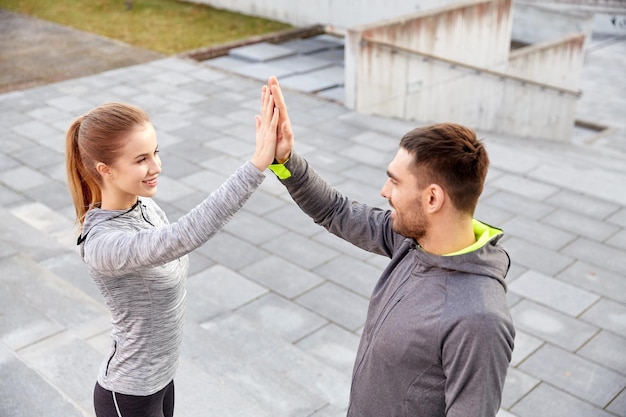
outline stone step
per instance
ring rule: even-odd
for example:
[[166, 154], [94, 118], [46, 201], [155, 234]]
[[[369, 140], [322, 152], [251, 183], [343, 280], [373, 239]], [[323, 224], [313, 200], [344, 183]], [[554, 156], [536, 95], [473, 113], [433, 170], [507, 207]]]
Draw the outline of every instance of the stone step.
[[109, 329], [109, 315], [107, 309], [101, 304], [40, 265], [33, 259], [22, 253], [17, 253], [11, 256], [0, 259], [0, 349], [3, 397], [12, 399], [0, 402], [0, 415], [21, 417], [38, 416], [78, 415], [91, 416], [92, 403], [91, 392], [102, 353], [88, 343], [88, 339]]
[[[22, 253], [37, 261], [39, 261], [68, 252], [69, 248], [50, 235], [50, 231], [59, 229], [44, 222], [52, 218], [61, 217], [40, 203], [32, 203], [20, 207], [16, 207], [10, 210], [0, 206], [0, 258], [18, 253]], [[71, 223], [63, 217], [62, 221], [68, 228], [68, 232], [71, 233]], [[40, 209], [37, 213], [28, 214], [29, 209], [36, 207]], [[15, 215], [14, 212], [20, 214], [20, 216]]]
[[[4, 345], [0, 343], [0, 392], [2, 392], [2, 401], [0, 401], [0, 415], [4, 417], [60, 416], [69, 417], [75, 417], [88, 416], [73, 403], [69, 400], [55, 387], [41, 375], [27, 364], [13, 352]], [[72, 364], [65, 364], [66, 368], [71, 368]]]

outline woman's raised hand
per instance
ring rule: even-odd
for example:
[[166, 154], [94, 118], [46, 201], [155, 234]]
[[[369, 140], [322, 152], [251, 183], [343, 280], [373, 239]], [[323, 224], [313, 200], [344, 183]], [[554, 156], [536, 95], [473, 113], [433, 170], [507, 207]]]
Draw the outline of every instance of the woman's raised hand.
[[273, 161], [275, 157], [277, 142], [277, 129], [279, 121], [279, 109], [275, 106], [274, 99], [268, 86], [263, 86], [262, 90], [261, 99], [260, 115], [255, 115], [256, 129], [256, 149], [251, 161], [259, 170], [264, 171]]
[[294, 143], [294, 136], [287, 110], [287, 108], [280, 86], [276, 77], [275, 76], [271, 76], [268, 81], [268, 86], [274, 99], [275, 105], [279, 112], [276, 153], [275, 158], [279, 163], [283, 163], [289, 159]]

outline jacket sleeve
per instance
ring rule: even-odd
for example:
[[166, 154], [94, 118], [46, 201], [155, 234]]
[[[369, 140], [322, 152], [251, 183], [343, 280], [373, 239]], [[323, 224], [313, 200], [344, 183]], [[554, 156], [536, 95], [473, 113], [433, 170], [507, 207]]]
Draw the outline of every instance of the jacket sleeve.
[[241, 167], [201, 203], [177, 221], [173, 223], [139, 231], [135, 230], [112, 229], [106, 222], [93, 228], [84, 244], [84, 259], [92, 268], [103, 271], [116, 271], [120, 273], [130, 270], [163, 264], [181, 257], [204, 243], [219, 231], [244, 204], [265, 178], [264, 174], [248, 162]]
[[496, 314], [478, 314], [463, 319], [453, 325], [449, 332], [443, 340], [442, 359], [443, 370], [446, 377], [445, 395], [446, 411], [446, 417], [465, 417], [474, 416], [495, 417], [500, 405], [503, 387], [513, 348], [513, 331], [506, 320]]
[[392, 231], [391, 227], [390, 212], [351, 200], [332, 187], [311, 168], [306, 160], [293, 151], [291, 157], [284, 165], [288, 173], [288, 178], [281, 179], [295, 202], [313, 221], [339, 237], [365, 250], [390, 257], [395, 243], [401, 240], [397, 234]]

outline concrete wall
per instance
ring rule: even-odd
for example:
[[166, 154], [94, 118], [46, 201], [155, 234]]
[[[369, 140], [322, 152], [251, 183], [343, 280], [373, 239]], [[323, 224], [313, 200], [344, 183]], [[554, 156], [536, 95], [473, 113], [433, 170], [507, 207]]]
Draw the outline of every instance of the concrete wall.
[[[192, 3], [206, 4], [219, 8], [280, 21], [297, 26], [308, 26], [318, 24], [327, 25], [342, 32], [349, 28], [405, 15], [458, 3], [459, 0], [289, 0], [185, 0]], [[550, 18], [548, 14], [529, 16], [529, 23], [514, 26], [513, 38], [522, 40], [526, 37], [521, 35], [516, 30], [528, 30], [529, 35], [538, 34], [541, 38], [528, 41], [528, 43], [540, 42], [569, 34], [570, 30], [562, 31], [559, 27], [578, 23], [565, 21], [558, 14], [584, 12], [595, 13], [598, 21], [597, 30], [608, 30], [616, 35], [626, 33], [626, 0], [515, 0], [515, 21], [522, 22], [526, 19], [522, 15], [526, 9], [535, 14], [539, 8], [550, 9], [558, 19]], [[532, 18], [548, 18], [543, 25]], [[612, 24], [613, 17], [617, 17], [617, 24]], [[586, 31], [582, 28], [578, 28], [582, 32]]]
[[579, 89], [584, 57], [585, 34], [573, 34], [562, 39], [521, 48], [511, 52], [507, 73], [513, 75], [534, 80], [538, 82], [567, 89], [575, 90]]
[[379, 22], [350, 29], [352, 33], [360, 32], [363, 37], [374, 39], [381, 42], [391, 43], [400, 47], [440, 56], [477, 66], [499, 66], [507, 61], [510, 48], [511, 22], [511, 0], [471, 0], [464, 2], [458, 2], [453, 5]]
[[[560, 34], [557, 39], [534, 44], [511, 51], [510, 44], [512, 29], [512, 2], [508, 0], [475, 0], [348, 30], [345, 45], [345, 91], [346, 105], [360, 112], [428, 123], [450, 121], [493, 132], [553, 140], [569, 141], [574, 125], [575, 108], [584, 56], [585, 33], [570, 33], [586, 25], [590, 20], [588, 15], [578, 15], [578, 21], [572, 19], [540, 34], [534, 33], [535, 39]], [[545, 14], [537, 13], [548, 22], [548, 16], [557, 19], [551, 11]]]
[[[360, 59], [367, 50], [362, 45], [361, 40], [366, 38], [419, 52], [438, 56], [475, 66], [502, 69], [508, 64], [512, 20], [510, 11], [512, 0], [473, 0], [464, 2], [458, 2], [454, 5], [379, 22], [375, 24], [362, 26], [349, 29], [345, 38], [345, 101], [348, 107], [356, 106], [355, 98], [358, 93], [365, 94], [357, 89], [356, 83], [357, 77], [362, 77], [364, 72], [373, 70], [364, 64], [372, 60], [368, 57], [364, 62]], [[390, 73], [394, 70], [392, 62], [382, 63], [388, 68]]]
[[360, 112], [417, 121], [423, 123], [454, 122], [488, 131], [525, 137], [553, 140], [568, 140], [572, 134], [575, 106], [578, 96], [576, 92], [551, 87], [513, 76], [503, 72], [486, 70], [426, 55], [374, 43], [364, 42], [361, 63], [367, 70], [359, 73], [356, 84], [357, 91], [367, 93], [355, 95], [355, 109]]
[[280, 21], [297, 26], [306, 26], [318, 24], [327, 25], [341, 32], [348, 28], [381, 20], [400, 16], [455, 3], [458, 0], [317, 0], [186, 0], [190, 2], [206, 4], [219, 8]]

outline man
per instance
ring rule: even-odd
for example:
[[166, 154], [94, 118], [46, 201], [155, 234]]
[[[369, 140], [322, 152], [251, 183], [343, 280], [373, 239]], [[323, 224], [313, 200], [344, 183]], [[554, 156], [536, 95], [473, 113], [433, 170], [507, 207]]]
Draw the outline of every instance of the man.
[[495, 416], [500, 406], [503, 385], [513, 349], [514, 329], [505, 297], [506, 285], [504, 280], [510, 264], [509, 256], [498, 244], [503, 232], [472, 218], [486, 176], [489, 162], [487, 152], [472, 130], [451, 123], [417, 128], [407, 133], [400, 141], [400, 148], [388, 167], [388, 178], [380, 193], [389, 201], [392, 210], [383, 210], [358, 203], [339, 193], [314, 172], [303, 158], [293, 151], [293, 135], [285, 103], [276, 78], [272, 76], [268, 82], [280, 114], [275, 165], [270, 166], [303, 211], [330, 232], [365, 250], [387, 256], [391, 260], [374, 288], [353, 371], [348, 417], [420, 416], [424, 417]]

